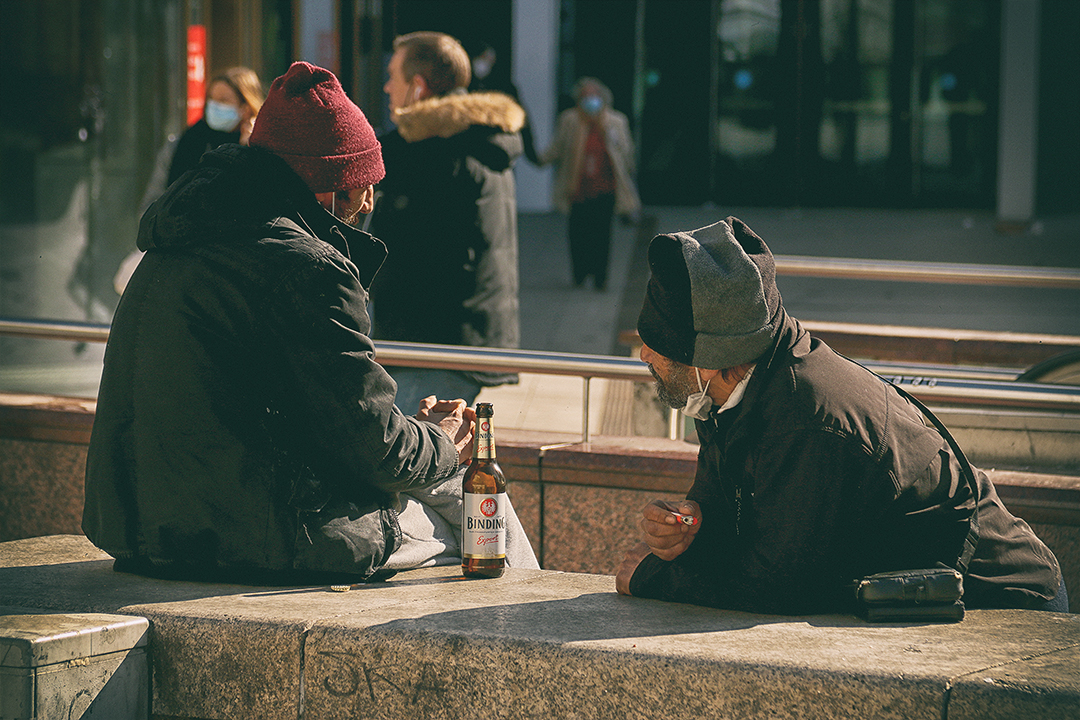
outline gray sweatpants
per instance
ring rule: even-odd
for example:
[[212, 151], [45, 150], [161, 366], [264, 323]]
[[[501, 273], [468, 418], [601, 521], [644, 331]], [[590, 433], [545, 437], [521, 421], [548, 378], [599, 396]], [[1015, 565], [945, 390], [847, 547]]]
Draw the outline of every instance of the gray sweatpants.
[[[387, 561], [385, 568], [399, 570], [440, 565], [449, 565], [461, 563], [462, 481], [467, 466], [462, 466], [454, 475], [442, 482], [424, 489], [400, 494], [399, 521], [403, 536], [402, 545]], [[518, 517], [510, 503], [506, 513], [507, 526], [506, 555], [508, 567], [539, 569], [538, 562]]]

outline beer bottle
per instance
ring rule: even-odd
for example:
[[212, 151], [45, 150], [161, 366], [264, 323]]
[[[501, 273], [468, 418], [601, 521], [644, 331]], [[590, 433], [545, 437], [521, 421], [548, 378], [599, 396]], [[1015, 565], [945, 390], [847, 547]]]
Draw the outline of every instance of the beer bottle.
[[477, 403], [476, 408], [476, 424], [472, 461], [463, 478], [462, 571], [466, 578], [494, 578], [503, 575], [505, 563], [507, 493], [504, 475], [497, 462], [492, 424], [493, 409], [491, 403]]

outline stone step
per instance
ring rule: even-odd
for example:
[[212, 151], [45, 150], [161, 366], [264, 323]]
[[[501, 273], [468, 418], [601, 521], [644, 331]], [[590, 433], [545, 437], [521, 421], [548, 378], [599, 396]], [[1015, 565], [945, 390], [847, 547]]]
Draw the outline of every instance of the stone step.
[[483, 717], [606, 719], [728, 717], [753, 718], [949, 718], [953, 720], [1003, 720], [1007, 718], [1076, 718], [1080, 700], [1080, 616], [1030, 611], [974, 610], [957, 624], [869, 624], [849, 615], [786, 617], [732, 612], [618, 596], [609, 576], [511, 569], [500, 580], [464, 580], [456, 566], [402, 572], [386, 583], [354, 586], [350, 592], [333, 592], [327, 587], [262, 588], [146, 579], [112, 572], [110, 559], [79, 536], [54, 536], [0, 543], [0, 605], [37, 608], [34, 612], [100, 612], [141, 616], [150, 619], [154, 714], [204, 720]]

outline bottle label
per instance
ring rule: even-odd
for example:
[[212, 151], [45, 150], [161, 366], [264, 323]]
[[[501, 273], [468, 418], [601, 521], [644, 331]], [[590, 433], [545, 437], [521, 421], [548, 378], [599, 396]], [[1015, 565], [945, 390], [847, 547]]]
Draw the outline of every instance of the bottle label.
[[478, 418], [476, 425], [474, 440], [474, 457], [481, 459], [495, 459], [496, 457], [494, 438], [494, 433], [492, 425], [491, 418]]
[[465, 492], [463, 496], [463, 557], [474, 559], [492, 559], [505, 558], [507, 493], [481, 494]]

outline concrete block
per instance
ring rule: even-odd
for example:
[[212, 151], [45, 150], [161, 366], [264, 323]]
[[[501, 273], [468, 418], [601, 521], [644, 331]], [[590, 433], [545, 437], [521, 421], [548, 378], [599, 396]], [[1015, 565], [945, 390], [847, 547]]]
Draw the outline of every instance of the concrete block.
[[[1079, 639], [1080, 623], [1068, 616], [1018, 611], [972, 611], [963, 624], [871, 626], [851, 616], [783, 617], [730, 612], [616, 596], [611, 578], [577, 574], [545, 573], [529, 578], [513, 572], [496, 581], [455, 581], [447, 577], [426, 594], [408, 580], [400, 580], [413, 588], [408, 604], [391, 604], [316, 624], [308, 634], [305, 652], [305, 708], [317, 718], [417, 718], [469, 716], [590, 719], [718, 717], [774, 718], [941, 718], [946, 710], [949, 680], [1030, 654], [1053, 653]], [[1078, 687], [1076, 680], [1063, 682], [1068, 694]], [[378, 593], [400, 591], [394, 581]]]
[[460, 717], [683, 720], [689, 717], [880, 719], [1074, 718], [1080, 691], [1080, 616], [1019, 610], [970, 610], [963, 622], [952, 624], [868, 624], [852, 615], [778, 616], [734, 612], [618, 596], [611, 576], [513, 569], [495, 580], [465, 580], [456, 566], [415, 570], [338, 594], [326, 586], [271, 588], [157, 580], [117, 573], [84, 540], [60, 537], [0, 543], [0, 604], [46, 607], [59, 612], [118, 612], [149, 618], [152, 627], [154, 712], [158, 716], [232, 720]]
[[985, 669], [960, 678], [952, 687], [948, 714], [949, 720], [1012, 720], [1016, 718], [1038, 718], [1042, 720], [1080, 720], [1080, 688], [1076, 681], [1080, 676], [1080, 645]]
[[61, 718], [116, 720], [146, 720], [149, 711], [148, 696], [149, 682], [146, 653], [148, 622], [144, 617], [75, 613], [71, 614], [0, 614], [0, 720], [51, 720]]

